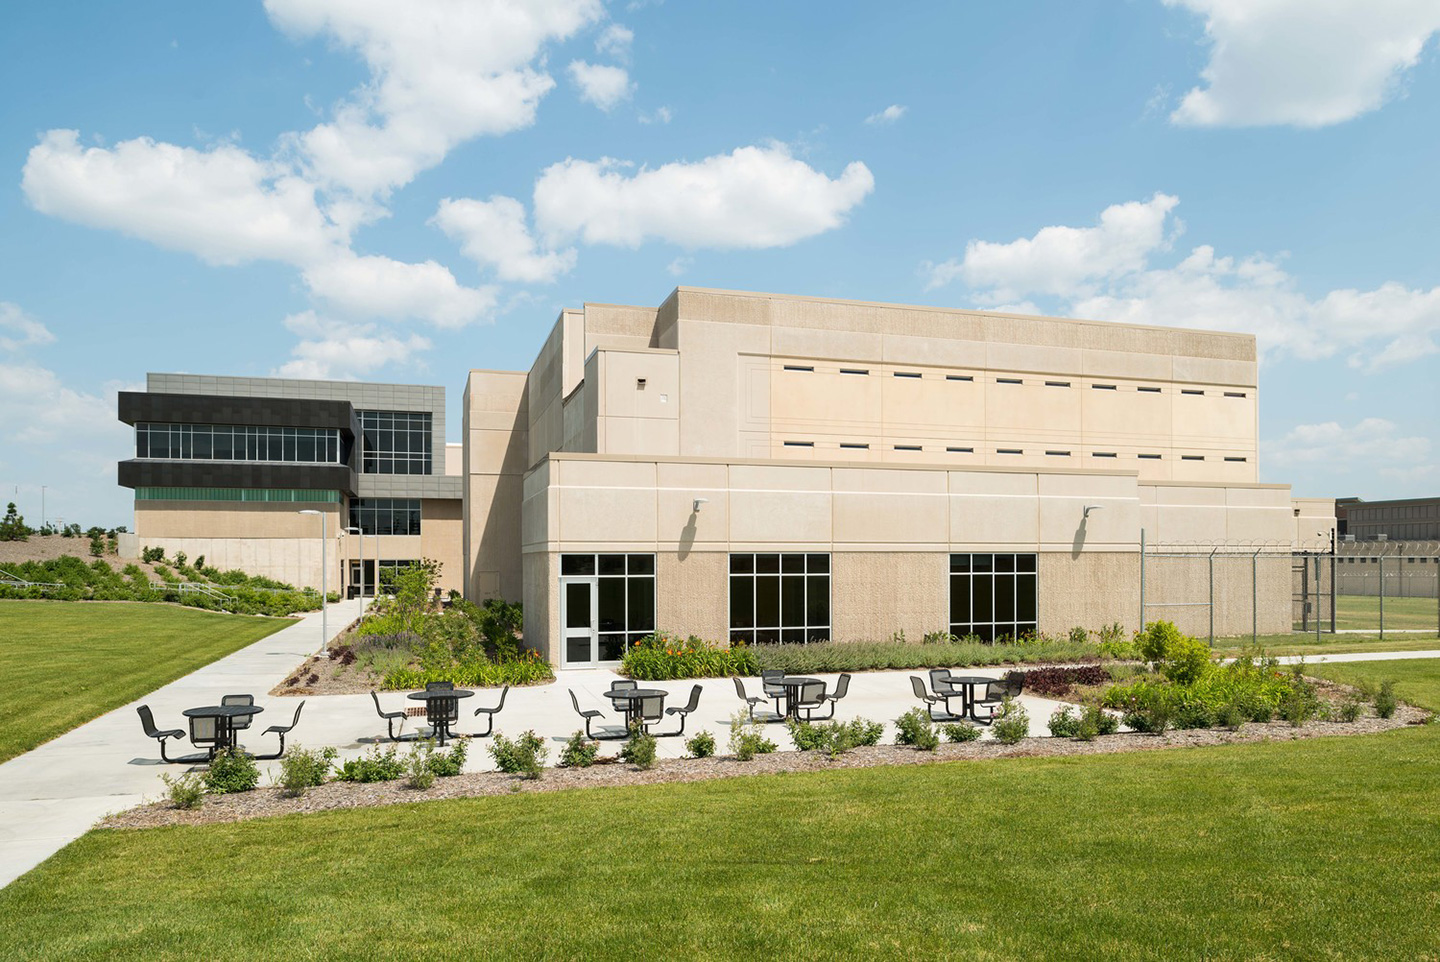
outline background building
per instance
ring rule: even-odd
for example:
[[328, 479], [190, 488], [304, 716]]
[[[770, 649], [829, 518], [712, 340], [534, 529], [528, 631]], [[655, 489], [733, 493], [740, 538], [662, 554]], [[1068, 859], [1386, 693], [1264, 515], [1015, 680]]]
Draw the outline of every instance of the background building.
[[1357, 498], [1338, 498], [1336, 510], [1341, 538], [1355, 542], [1378, 541], [1440, 541], [1440, 497], [1376, 501], [1367, 501]]
[[300, 586], [321, 586], [321, 519], [300, 510], [324, 512], [330, 586], [374, 589], [378, 571], [428, 557], [443, 562], [441, 585], [460, 589], [463, 576], [461, 459], [445, 457], [445, 390], [440, 387], [258, 378], [240, 378], [151, 373], [145, 391], [119, 394], [119, 419], [136, 427], [136, 457], [119, 464], [119, 483], [135, 490], [135, 535], [128, 548], [161, 547], [172, 557], [177, 550], [221, 569], [236, 568]]

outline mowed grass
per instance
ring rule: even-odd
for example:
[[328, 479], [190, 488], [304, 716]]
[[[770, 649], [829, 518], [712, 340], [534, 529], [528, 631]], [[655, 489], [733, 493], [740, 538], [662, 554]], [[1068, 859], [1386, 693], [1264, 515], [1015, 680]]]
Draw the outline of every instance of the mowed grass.
[[[1388, 634], [1381, 640], [1378, 635], [1356, 634], [1333, 634], [1322, 632], [1318, 644], [1313, 633], [1293, 633], [1259, 636], [1258, 643], [1265, 653], [1275, 656], [1390, 651], [1413, 651], [1440, 650], [1440, 639], [1434, 633], [1418, 634]], [[1214, 651], [1229, 658], [1254, 648], [1249, 636], [1216, 638]]]
[[230, 615], [160, 604], [5, 600], [0, 601], [0, 665], [4, 665], [4, 696], [0, 698], [0, 761], [5, 761], [291, 624], [290, 620]]
[[[1385, 629], [1437, 629], [1440, 625], [1440, 609], [1435, 598], [1387, 597], [1384, 601]], [[1380, 600], [1378, 596], [1340, 595], [1336, 599], [1336, 629], [1341, 630], [1378, 630], [1380, 623]]]
[[1387, 680], [1395, 681], [1396, 696], [1417, 706], [1440, 712], [1440, 659], [1399, 659], [1391, 661], [1381, 661], [1306, 665], [1305, 672], [1310, 675], [1324, 677], [1341, 683], [1355, 685], [1366, 683], [1376, 686]]
[[1011, 760], [842, 771], [437, 802], [204, 827], [92, 832], [0, 893], [0, 944], [24, 959], [567, 958], [1128, 959], [1437, 959], [1436, 892], [1440, 885], [1440, 728], [1428, 726], [1378, 735], [1102, 756]]

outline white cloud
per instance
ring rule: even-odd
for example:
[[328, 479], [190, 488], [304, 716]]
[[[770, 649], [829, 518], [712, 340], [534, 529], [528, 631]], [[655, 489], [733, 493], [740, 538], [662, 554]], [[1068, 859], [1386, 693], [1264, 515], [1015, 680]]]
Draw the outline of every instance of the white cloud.
[[320, 317], [312, 310], [286, 317], [284, 325], [303, 340], [292, 349], [293, 358], [275, 370], [273, 375], [281, 377], [324, 379], [355, 379], [390, 365], [404, 365], [417, 353], [430, 349], [432, 343], [425, 337], [415, 334], [405, 337], [377, 331], [374, 325], [356, 325]]
[[381, 256], [348, 254], [306, 269], [303, 276], [311, 291], [334, 308], [350, 316], [392, 319], [419, 318], [444, 328], [455, 328], [488, 318], [495, 306], [497, 292], [492, 287], [468, 288], [459, 284], [449, 269], [433, 261], [406, 263]]
[[970, 241], [963, 257], [937, 264], [926, 261], [921, 267], [929, 290], [959, 278], [972, 288], [985, 288], [992, 303], [1017, 300], [1029, 294], [1073, 295], [1086, 290], [1094, 282], [1143, 269], [1148, 255], [1166, 245], [1165, 221], [1178, 202], [1178, 197], [1157, 193], [1148, 201], [1112, 205], [1102, 212], [1097, 226], [1080, 228], [1061, 226], [1045, 227], [1030, 238], [1023, 237], [1009, 243]]
[[693, 163], [676, 162], [626, 175], [628, 164], [608, 158], [596, 162], [568, 159], [544, 170], [534, 189], [535, 220], [541, 234], [553, 244], [576, 236], [588, 243], [634, 247], [653, 238], [689, 247], [762, 248], [787, 245], [835, 228], [873, 190], [874, 178], [864, 163], [852, 162], [834, 180], [792, 156], [783, 144], [745, 147]]
[[15, 444], [74, 444], [77, 439], [123, 435], [125, 430], [117, 419], [114, 398], [77, 391], [65, 386], [55, 372], [30, 362], [0, 365], [0, 409], [7, 413], [0, 421], [0, 438]]
[[505, 133], [532, 125], [540, 99], [554, 87], [554, 80], [536, 64], [548, 42], [562, 40], [604, 15], [601, 0], [408, 0], [402, 14], [387, 0], [265, 0], [265, 8], [273, 24], [295, 37], [326, 36], [361, 55], [372, 76], [337, 108], [334, 120], [295, 136], [291, 143], [318, 183], [366, 198], [383, 195], [409, 182], [418, 172], [440, 162], [453, 147], [476, 136]]
[[1396, 93], [1404, 73], [1416, 64], [1429, 37], [1440, 28], [1440, 5], [1431, 0], [1387, 0], [1365, 3], [1348, 0], [1164, 0], [1168, 5], [1184, 7], [1205, 17], [1205, 33], [1211, 46], [1210, 59], [1202, 74], [1205, 86], [1191, 89], [1170, 117], [1177, 124], [1204, 126], [1243, 126], [1282, 124], [1314, 128], [1343, 122], [1376, 109]]
[[668, 264], [666, 270], [672, 276], [677, 277], [681, 276], [692, 268], [694, 264], [694, 257], [682, 256], [674, 259]]
[[576, 59], [567, 68], [572, 80], [580, 90], [581, 98], [607, 112], [632, 96], [635, 88], [624, 68], [605, 65], [592, 64]]
[[1159, 193], [1147, 201], [1112, 206], [1103, 213], [1098, 227], [1051, 226], [1007, 244], [971, 240], [962, 259], [920, 265], [930, 288], [962, 279], [980, 305], [1000, 305], [1038, 296], [1053, 299], [1053, 313], [1131, 323], [1254, 333], [1262, 352], [1283, 352], [1306, 358], [1345, 355], [1351, 365], [1372, 373], [1440, 351], [1440, 287], [1422, 291], [1391, 282], [1369, 291], [1339, 288], [1314, 299], [1307, 297], [1275, 258], [1258, 253], [1247, 257], [1219, 256], [1211, 245], [1197, 246], [1171, 266], [1155, 266], [1151, 261], [1169, 250], [1178, 229], [1173, 213], [1178, 199]]
[[638, 119], [641, 124], [668, 124], [673, 118], [674, 114], [671, 108], [664, 106], [660, 106], [650, 113], [639, 115]]
[[431, 223], [437, 226], [448, 236], [460, 243], [463, 253], [483, 268], [493, 268], [498, 279], [526, 283], [548, 283], [572, 269], [576, 261], [576, 251], [572, 248], [562, 251], [540, 251], [527, 226], [524, 207], [519, 201], [509, 197], [497, 195], [487, 201], [448, 198], [442, 201]]
[[618, 23], [612, 23], [601, 32], [595, 43], [595, 48], [598, 53], [622, 61], [628, 60], [635, 35], [632, 30]]
[[279, 165], [258, 160], [240, 148], [224, 144], [202, 151], [141, 138], [119, 143], [112, 148], [80, 146], [76, 130], [50, 130], [29, 153], [22, 176], [22, 188], [30, 205], [43, 213], [88, 226], [117, 230], [169, 249], [190, 252], [213, 264], [237, 264], [260, 259], [305, 263], [322, 257], [347, 238], [318, 209], [312, 187]]
[[27, 315], [19, 306], [13, 303], [0, 301], [0, 350], [17, 351], [24, 347], [44, 345], [55, 341], [54, 335], [40, 322]]
[[1417, 467], [1427, 472], [1435, 467], [1425, 463], [1433, 450], [1429, 438], [1414, 436], [1400, 436], [1395, 423], [1383, 418], [1370, 417], [1347, 427], [1335, 421], [1297, 425], [1278, 441], [1262, 443], [1262, 452], [1267, 461], [1280, 465], [1322, 464], [1342, 474], [1351, 466], [1363, 472], [1375, 470], [1413, 473]]
[[908, 106], [893, 104], [883, 110], [866, 117], [865, 123], [873, 125], [882, 124], [891, 124], [902, 118], [908, 110]]

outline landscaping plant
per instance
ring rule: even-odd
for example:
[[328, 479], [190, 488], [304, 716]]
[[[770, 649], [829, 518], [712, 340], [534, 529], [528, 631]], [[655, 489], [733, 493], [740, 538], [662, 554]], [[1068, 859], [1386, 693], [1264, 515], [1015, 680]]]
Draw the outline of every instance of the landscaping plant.
[[208, 770], [202, 775], [206, 789], [213, 794], [223, 794], [250, 791], [258, 785], [260, 774], [253, 757], [246, 753], [235, 750], [225, 749], [217, 752], [210, 762]]
[[667, 680], [738, 675], [756, 675], [759, 671], [750, 647], [740, 643], [725, 647], [704, 641], [693, 635], [684, 639], [666, 632], [658, 632], [640, 640], [629, 647], [622, 659], [619, 673], [635, 680]]
[[406, 773], [406, 764], [397, 757], [396, 747], [392, 746], [383, 749], [379, 746], [374, 746], [361, 758], [347, 760], [340, 765], [336, 773], [336, 778], [341, 781], [364, 783], [397, 780]]
[[738, 712], [731, 717], [729, 749], [738, 761], [751, 761], [758, 754], [773, 753], [777, 748], [776, 744], [764, 736], [760, 723], [749, 720], [746, 712]]
[[542, 739], [532, 730], [528, 730], [512, 740], [497, 732], [488, 748], [499, 770], [508, 774], [516, 774], [525, 779], [540, 779], [548, 751]]
[[577, 729], [566, 744], [560, 755], [560, 766], [568, 768], [576, 768], [591, 767], [598, 755], [600, 746], [598, 742], [587, 739], [583, 731]]
[[337, 750], [331, 746], [317, 751], [303, 749], [297, 743], [280, 761], [280, 776], [277, 782], [286, 796], [301, 797], [308, 789], [323, 784], [337, 755]]
[[415, 744], [405, 762], [408, 773], [406, 782], [409, 787], [418, 790], [426, 790], [432, 785], [436, 777], [429, 764], [434, 748], [434, 744], [432, 740], [427, 739]]
[[786, 723], [797, 749], [801, 751], [824, 750], [832, 759], [856, 747], [877, 745], [883, 732], [883, 724], [858, 717], [847, 722], [834, 721], [822, 723], [813, 723], [791, 720]]
[[963, 743], [978, 740], [981, 736], [982, 732], [979, 726], [967, 720], [963, 721], [943, 724], [941, 728], [947, 740], [952, 743]]
[[1394, 690], [1394, 681], [1385, 679], [1381, 684], [1374, 697], [1373, 703], [1377, 718], [1387, 719], [1393, 716], [1398, 706], [1398, 700]]
[[716, 747], [714, 736], [709, 731], [701, 731], [686, 741], [685, 745], [687, 753], [694, 758], [706, 758], [714, 755]]
[[191, 810], [200, 808], [203, 803], [203, 797], [205, 793], [205, 785], [199, 773], [188, 772], [177, 776], [162, 773], [161, 778], [167, 789], [167, 798], [177, 808]]
[[1000, 709], [991, 725], [991, 730], [994, 738], [1003, 744], [1014, 745], [1029, 735], [1029, 722], [1027, 710], [1017, 702], [1007, 697], [1003, 701]]
[[896, 745], [909, 745], [923, 751], [934, 751], [939, 745], [939, 736], [935, 730], [932, 720], [925, 709], [917, 707], [910, 710], [899, 717], [896, 722]]
[[640, 724], [632, 726], [630, 736], [621, 749], [618, 757], [642, 770], [647, 770], [655, 766], [657, 751], [657, 741], [655, 737], [645, 732]]

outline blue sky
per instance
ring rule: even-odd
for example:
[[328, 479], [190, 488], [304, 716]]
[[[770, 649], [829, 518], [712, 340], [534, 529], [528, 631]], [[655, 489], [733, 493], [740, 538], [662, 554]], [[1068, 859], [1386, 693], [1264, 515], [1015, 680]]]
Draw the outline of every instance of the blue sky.
[[678, 284], [953, 306], [999, 308], [1256, 333], [1262, 349], [1261, 480], [1292, 483], [1298, 496], [1404, 497], [1440, 493], [1440, 185], [1440, 0], [1142, 0], [1037, 4], [656, 3], [306, 0], [192, 4], [134, 3], [12, 6], [0, 37], [0, 268], [0, 493], [38, 522], [43, 484], [50, 518], [128, 524], [130, 501], [113, 480], [131, 436], [115, 419], [114, 392], [142, 384], [146, 371], [346, 377], [445, 384], [457, 401], [468, 367], [526, 369], [560, 308], [588, 301], [657, 304]]

